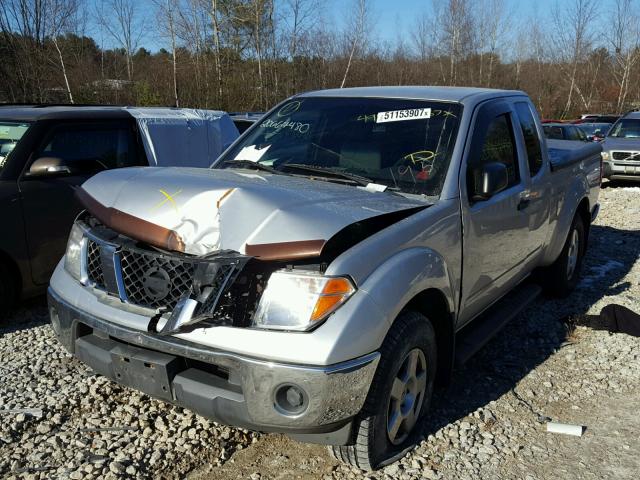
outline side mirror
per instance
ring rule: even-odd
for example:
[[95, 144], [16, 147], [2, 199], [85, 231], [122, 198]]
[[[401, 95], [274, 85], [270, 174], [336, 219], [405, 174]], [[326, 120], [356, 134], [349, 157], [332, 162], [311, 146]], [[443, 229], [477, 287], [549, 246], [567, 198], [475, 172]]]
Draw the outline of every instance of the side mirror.
[[505, 189], [508, 185], [508, 174], [506, 164], [499, 162], [491, 162], [483, 165], [473, 170], [474, 187], [473, 191], [472, 200], [477, 201], [487, 200], [497, 193]]
[[72, 173], [71, 169], [62, 158], [55, 157], [40, 157], [32, 163], [27, 173], [28, 177], [35, 177], [59, 175], [68, 175]]

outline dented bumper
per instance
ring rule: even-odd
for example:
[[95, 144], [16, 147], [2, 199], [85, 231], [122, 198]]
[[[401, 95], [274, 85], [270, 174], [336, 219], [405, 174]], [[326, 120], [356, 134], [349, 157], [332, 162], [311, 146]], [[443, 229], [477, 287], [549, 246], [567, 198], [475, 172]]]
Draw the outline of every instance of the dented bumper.
[[255, 430], [287, 433], [308, 441], [339, 443], [347, 442], [350, 437], [350, 419], [358, 413], [364, 404], [379, 358], [379, 353], [374, 352], [352, 360], [326, 366], [300, 365], [272, 362], [205, 347], [177, 338], [156, 335], [125, 327], [82, 311], [65, 300], [50, 287], [48, 297], [52, 327], [64, 347], [98, 372], [116, 381], [154, 396], [190, 409], [218, 422]]

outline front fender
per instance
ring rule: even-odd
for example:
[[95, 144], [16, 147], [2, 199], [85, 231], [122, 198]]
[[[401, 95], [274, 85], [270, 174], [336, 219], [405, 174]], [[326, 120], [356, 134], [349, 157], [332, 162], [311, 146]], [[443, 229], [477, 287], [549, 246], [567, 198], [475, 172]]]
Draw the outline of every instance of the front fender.
[[340, 325], [340, 335], [333, 334], [333, 341], [330, 354], [326, 357], [334, 362], [349, 358], [376, 350], [381, 346], [394, 320], [404, 307], [419, 293], [430, 288], [440, 290], [446, 297], [449, 310], [453, 311], [454, 305], [452, 293], [451, 277], [446, 264], [441, 255], [431, 249], [422, 247], [415, 247], [400, 251], [390, 257], [375, 270], [358, 289], [355, 298], [351, 299], [332, 316], [323, 326], [318, 329], [318, 333], [326, 334]]
[[361, 287], [376, 303], [390, 326], [401, 311], [417, 294], [428, 289], [438, 289], [446, 299], [449, 311], [453, 312], [455, 308], [453, 294], [454, 290], [451, 273], [443, 257], [434, 250], [424, 247], [415, 247], [400, 251], [388, 259], [375, 270], [367, 279]]

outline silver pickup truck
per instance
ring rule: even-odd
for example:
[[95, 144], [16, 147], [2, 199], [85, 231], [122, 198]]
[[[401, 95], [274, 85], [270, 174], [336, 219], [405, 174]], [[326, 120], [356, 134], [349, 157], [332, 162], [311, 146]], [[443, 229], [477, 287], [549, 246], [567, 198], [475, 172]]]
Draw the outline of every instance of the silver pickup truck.
[[168, 168], [129, 168], [100, 173], [83, 184], [77, 193], [87, 210], [76, 219], [65, 251], [48, 288], [51, 322], [60, 342], [79, 359], [115, 381], [195, 411], [219, 422], [265, 432], [283, 432], [299, 440], [327, 444], [335, 457], [364, 469], [373, 469], [401, 455], [418, 439], [436, 382], [447, 382], [456, 364], [464, 362], [541, 292], [541, 284], [553, 295], [567, 295], [577, 283], [592, 220], [597, 216], [601, 169], [600, 145], [565, 141], [545, 142], [535, 108], [523, 92], [468, 88], [378, 87], [307, 92], [284, 101], [249, 129], [208, 169]]

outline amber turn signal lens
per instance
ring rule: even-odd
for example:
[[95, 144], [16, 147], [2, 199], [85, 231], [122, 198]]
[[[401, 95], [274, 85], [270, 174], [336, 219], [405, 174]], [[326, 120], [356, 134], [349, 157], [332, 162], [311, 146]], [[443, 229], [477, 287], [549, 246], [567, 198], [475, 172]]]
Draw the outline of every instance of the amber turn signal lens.
[[322, 291], [321, 295], [329, 295], [348, 294], [352, 293], [354, 289], [351, 283], [348, 279], [344, 278], [330, 278], [325, 285]]
[[321, 320], [338, 308], [343, 303], [354, 293], [355, 289], [350, 281], [346, 278], [330, 278], [327, 282], [317, 300], [312, 313], [310, 320], [315, 321]]
[[311, 321], [316, 321], [322, 318], [335, 309], [343, 300], [343, 296], [320, 296], [317, 301], [311, 316]]

